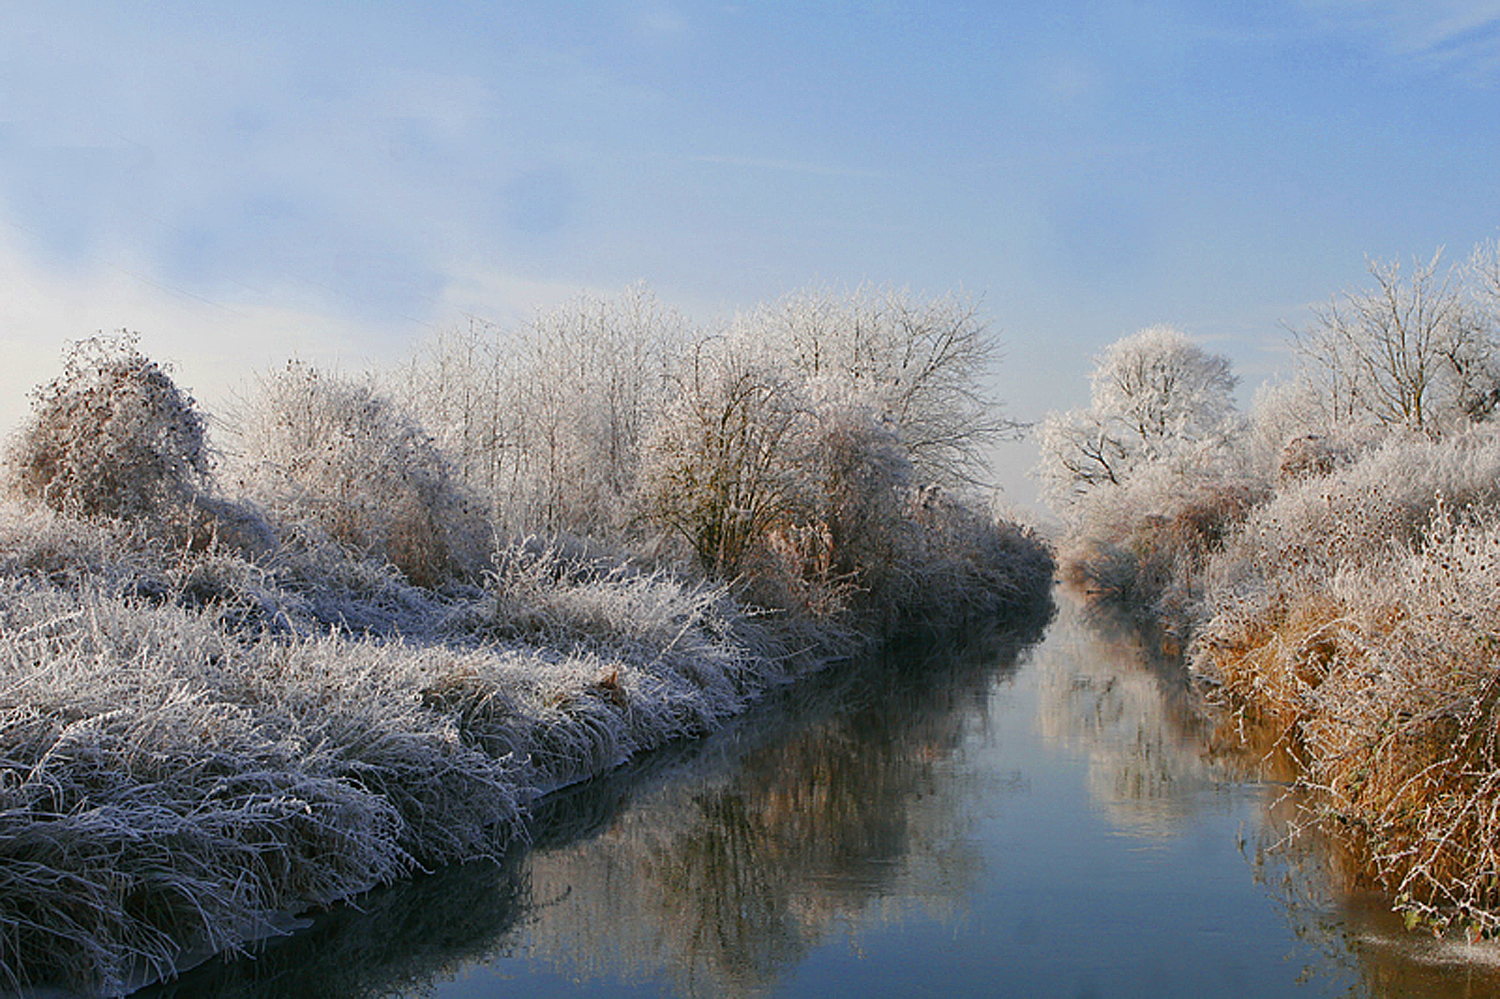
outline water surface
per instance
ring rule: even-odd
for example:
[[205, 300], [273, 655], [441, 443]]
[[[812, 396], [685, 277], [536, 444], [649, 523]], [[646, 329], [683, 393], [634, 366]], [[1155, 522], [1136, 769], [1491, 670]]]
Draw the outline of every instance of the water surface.
[[267, 947], [251, 961], [213, 962], [147, 995], [322, 996], [800, 996], [1465, 996], [1500, 995], [1496, 950], [1439, 943], [1403, 931], [1379, 896], [1345, 894], [1316, 843], [1277, 847], [1296, 808], [1279, 784], [1210, 758], [1205, 724], [1174, 669], [1142, 654], [1137, 640], [1087, 625], [1066, 599], [1045, 637], [992, 633], [961, 647], [916, 644], [790, 690], [714, 739], [665, 751], [624, 772], [557, 796], [536, 822], [530, 847], [514, 849], [503, 865], [477, 864], [437, 872], [316, 918], [306, 932]]

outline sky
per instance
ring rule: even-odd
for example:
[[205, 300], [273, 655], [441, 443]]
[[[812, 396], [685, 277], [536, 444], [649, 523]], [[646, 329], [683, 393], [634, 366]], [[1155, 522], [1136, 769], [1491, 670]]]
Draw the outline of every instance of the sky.
[[[293, 357], [350, 371], [399, 362], [425, 337], [476, 318], [511, 324], [584, 291], [607, 295], [642, 281], [664, 302], [705, 323], [808, 286], [891, 285], [930, 295], [972, 294], [1003, 347], [992, 386], [1018, 421], [1087, 403], [1091, 363], [1106, 344], [1149, 324], [1171, 323], [1235, 362], [1246, 404], [1254, 384], [1291, 369], [1285, 338], [1335, 292], [1365, 283], [1367, 259], [1461, 258], [1500, 230], [1500, 0], [1316, 0], [994, 3], [424, 2], [0, 3], [0, 430], [25, 418], [29, 388], [56, 375], [65, 341], [128, 327], [211, 412], [229, 405], [251, 375]], [[1014, 503], [1033, 504], [1027, 444], [997, 451], [997, 476]]]

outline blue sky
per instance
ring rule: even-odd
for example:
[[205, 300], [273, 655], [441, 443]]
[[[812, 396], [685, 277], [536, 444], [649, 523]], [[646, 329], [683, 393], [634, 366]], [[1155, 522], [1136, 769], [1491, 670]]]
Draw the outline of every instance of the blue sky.
[[[587, 289], [606, 293], [643, 280], [664, 300], [703, 320], [812, 284], [887, 283], [935, 294], [958, 288], [980, 296], [1006, 347], [995, 388], [1023, 420], [1084, 402], [1091, 359], [1106, 343], [1145, 325], [1168, 321], [1232, 357], [1249, 387], [1284, 363], [1282, 324], [1305, 322], [1307, 306], [1362, 280], [1366, 257], [1426, 257], [1441, 245], [1454, 260], [1500, 230], [1500, 0], [1058, 3], [329, 3], [101, 4], [0, 2], [0, 423], [11, 426], [25, 413], [25, 390], [55, 373], [63, 339], [129, 326], [212, 408], [252, 371], [296, 356], [350, 368], [401, 358], [421, 336], [473, 314], [505, 321]], [[1025, 448], [1000, 455], [1003, 482], [1024, 501]]]

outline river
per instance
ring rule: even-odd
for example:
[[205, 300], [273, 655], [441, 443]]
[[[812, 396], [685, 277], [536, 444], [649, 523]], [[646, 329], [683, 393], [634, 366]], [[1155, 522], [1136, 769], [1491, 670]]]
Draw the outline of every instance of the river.
[[536, 820], [530, 845], [513, 849], [504, 864], [474, 864], [435, 872], [306, 921], [303, 931], [236, 962], [213, 961], [141, 996], [331, 997], [416, 996], [457, 999], [499, 996], [1058, 996], [1500, 996], [1500, 951], [1406, 933], [1381, 898], [1342, 890], [1337, 859], [1306, 838], [1284, 842], [1297, 809], [1282, 785], [1208, 752], [1208, 731], [1174, 668], [1147, 655], [1129, 634], [1085, 623], [1080, 608], [1061, 596], [1058, 614], [1040, 642], [996, 632], [957, 648], [912, 644], [856, 669], [837, 670], [785, 692], [712, 739], [659, 753], [620, 773], [554, 797]]

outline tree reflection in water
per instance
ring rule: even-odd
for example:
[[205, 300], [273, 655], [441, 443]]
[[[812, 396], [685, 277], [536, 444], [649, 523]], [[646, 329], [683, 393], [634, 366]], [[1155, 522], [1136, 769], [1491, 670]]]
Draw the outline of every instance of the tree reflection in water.
[[1086, 612], [1065, 596], [1060, 620], [1048, 644], [1049, 658], [1040, 680], [1039, 724], [1043, 735], [1086, 753], [1089, 760], [1089, 790], [1097, 804], [1121, 830], [1152, 837], [1173, 835], [1223, 783], [1224, 775], [1211, 763], [1206, 747], [1208, 729], [1201, 703], [1192, 691], [1181, 659], [1161, 652], [1162, 638], [1100, 611]]
[[[1247, 751], [1227, 755], [1173, 660], [1150, 654], [1160, 643], [1097, 620], [1087, 624], [1066, 604], [1023, 683], [1004, 688], [1038, 629], [988, 635], [962, 648], [920, 643], [794, 687], [712, 739], [670, 747], [613, 776], [550, 797], [535, 820], [530, 847], [514, 849], [504, 865], [468, 865], [397, 885], [317, 917], [307, 931], [267, 946], [252, 961], [210, 962], [178, 981], [146, 992], [155, 997], [423, 996], [484, 960], [535, 979], [475, 986], [504, 993], [512, 985], [587, 991], [671, 988], [682, 995], [734, 995], [783, 988], [813, 954], [846, 934], [857, 949], [864, 931], [920, 912], [995, 953], [941, 955], [990, 969], [1008, 959], [1034, 969], [1090, 958], [1100, 948], [1059, 922], [1060, 932], [1014, 946], [961, 918], [1008, 882], [982, 870], [984, 846], [975, 829], [998, 795], [1014, 790], [994, 766], [993, 745], [1040, 748], [1034, 767], [1084, 758], [1087, 794], [1110, 828], [1170, 853], [1172, 846], [1243, 813], [1245, 872], [1283, 905], [1285, 934], [1272, 913], [1270, 935], [1240, 939], [1237, 910], [1211, 918], [1237, 940], [1213, 954], [1280, 966], [1289, 949], [1310, 960], [1309, 996], [1350, 985], [1351, 996], [1500, 996], [1497, 950], [1408, 933], [1382, 897], [1359, 892], [1357, 867], [1311, 834], [1287, 836], [1301, 815], [1296, 798], [1283, 793], [1284, 770], [1255, 771], [1269, 743], [1250, 730]], [[1037, 733], [1016, 733], [1024, 724], [1030, 691], [1036, 691]], [[1022, 822], [1048, 820], [1028, 800], [1010, 813]], [[1087, 886], [1059, 874], [1058, 890], [1086, 894]], [[987, 731], [997, 716], [1007, 729]]]
[[853, 675], [842, 673], [793, 692], [717, 741], [733, 758], [732, 766], [716, 760], [658, 785], [597, 837], [564, 850], [539, 850], [530, 862], [533, 893], [559, 901], [530, 927], [527, 952], [585, 978], [601, 975], [667, 979], [683, 994], [742, 994], [765, 990], [831, 933], [884, 919], [912, 904], [940, 918], [958, 911], [983, 863], [978, 848], [966, 834], [974, 797], [959, 778], [955, 760], [986, 722], [991, 685], [1014, 671], [1020, 649], [1037, 635], [995, 632], [958, 650], [950, 644], [906, 644]]

